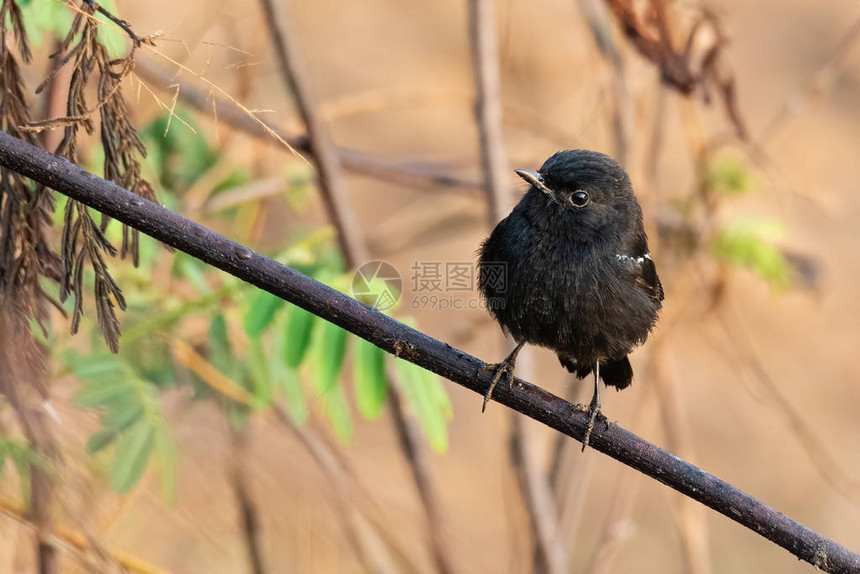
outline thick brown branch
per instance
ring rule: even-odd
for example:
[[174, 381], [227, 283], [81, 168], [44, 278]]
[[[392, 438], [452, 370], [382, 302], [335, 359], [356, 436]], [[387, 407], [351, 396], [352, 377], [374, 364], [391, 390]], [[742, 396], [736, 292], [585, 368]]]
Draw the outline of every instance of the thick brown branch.
[[[403, 324], [292, 269], [209, 230], [47, 152], [0, 131], [0, 165], [30, 178], [127, 224], [150, 236], [305, 309], [398, 356], [483, 395], [491, 383], [491, 372], [482, 370], [486, 363]], [[653, 445], [617, 425], [596, 428], [589, 441], [592, 447], [698, 501], [756, 532], [800, 558], [827, 572], [848, 574], [860, 571], [860, 556], [778, 512], [733, 486]], [[505, 384], [496, 388], [493, 399], [579, 441], [583, 436], [588, 418], [568, 402], [526, 381], [517, 378], [509, 390]]]

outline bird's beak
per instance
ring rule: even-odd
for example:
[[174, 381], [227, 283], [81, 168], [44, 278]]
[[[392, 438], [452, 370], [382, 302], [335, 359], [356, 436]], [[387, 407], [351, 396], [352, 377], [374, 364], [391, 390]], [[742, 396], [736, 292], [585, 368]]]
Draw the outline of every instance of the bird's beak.
[[543, 192], [551, 195], [551, 189], [547, 188], [543, 181], [543, 178], [539, 172], [521, 169], [518, 169], [514, 172], [527, 182]]

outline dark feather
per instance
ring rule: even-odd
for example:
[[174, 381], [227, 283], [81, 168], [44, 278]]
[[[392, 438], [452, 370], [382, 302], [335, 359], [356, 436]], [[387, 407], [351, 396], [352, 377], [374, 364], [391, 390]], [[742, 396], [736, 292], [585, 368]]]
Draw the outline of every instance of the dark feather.
[[633, 373], [627, 355], [644, 342], [653, 328], [665, 294], [649, 252], [641, 211], [628, 177], [620, 165], [604, 154], [581, 150], [568, 150], [551, 156], [538, 172], [517, 172], [532, 185], [508, 217], [499, 223], [481, 247], [478, 265], [478, 287], [491, 314], [515, 341], [554, 350], [563, 366], [580, 378], [588, 376], [599, 362], [601, 379], [608, 385], [621, 389], [630, 385]]
[[661, 302], [664, 298], [664, 294], [662, 285], [656, 271], [656, 267], [649, 254], [647, 258], [643, 257], [636, 260], [634, 271], [634, 279], [637, 285], [642, 289], [653, 299]]
[[601, 364], [600, 369], [600, 376], [606, 385], [615, 387], [618, 391], [627, 388], [631, 384], [633, 376], [633, 370], [628, 358], [626, 355], [623, 359], [611, 360]]
[[[621, 359], [609, 360], [600, 362], [600, 377], [606, 385], [615, 387], [618, 391], [627, 388], [632, 383], [633, 373], [632, 367], [627, 356]], [[561, 364], [570, 372], [576, 375], [578, 379], [583, 379], [592, 373], [593, 365], [578, 363], [575, 358], [565, 355], [559, 354], [558, 357]]]

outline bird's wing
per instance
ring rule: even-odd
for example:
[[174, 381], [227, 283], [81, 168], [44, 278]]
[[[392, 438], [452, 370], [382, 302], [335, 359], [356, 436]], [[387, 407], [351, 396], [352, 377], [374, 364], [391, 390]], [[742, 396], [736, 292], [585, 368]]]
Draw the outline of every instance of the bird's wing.
[[662, 285], [656, 271], [656, 267], [647, 248], [647, 241], [643, 238], [630, 251], [633, 253], [625, 253], [617, 254], [618, 260], [626, 267], [630, 270], [637, 285], [653, 299], [661, 302], [664, 298], [664, 294]]

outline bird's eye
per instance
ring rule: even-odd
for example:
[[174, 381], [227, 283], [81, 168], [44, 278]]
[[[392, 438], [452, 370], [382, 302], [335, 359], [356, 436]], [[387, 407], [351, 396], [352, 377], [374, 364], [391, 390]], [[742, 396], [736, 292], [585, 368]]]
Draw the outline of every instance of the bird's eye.
[[580, 208], [586, 206], [589, 202], [589, 196], [587, 192], [583, 191], [577, 191], [570, 196], [570, 203], [575, 207]]

